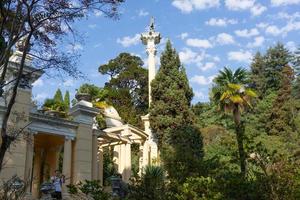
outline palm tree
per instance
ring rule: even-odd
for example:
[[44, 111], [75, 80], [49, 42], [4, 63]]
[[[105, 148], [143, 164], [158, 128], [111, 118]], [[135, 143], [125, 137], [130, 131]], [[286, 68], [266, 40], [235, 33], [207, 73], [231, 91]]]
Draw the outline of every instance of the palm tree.
[[241, 174], [244, 176], [246, 172], [246, 157], [243, 144], [243, 126], [241, 122], [241, 112], [247, 108], [251, 107], [251, 100], [257, 96], [255, 92], [249, 88], [247, 88], [247, 73], [245, 69], [239, 68], [234, 72], [230, 69], [225, 67], [223, 71], [220, 71], [218, 76], [214, 80], [214, 84], [212, 89], [212, 93], [214, 102], [218, 105], [220, 110], [227, 112], [232, 112], [233, 117], [235, 125], [236, 139], [237, 139], [239, 155], [240, 159], [240, 164]]

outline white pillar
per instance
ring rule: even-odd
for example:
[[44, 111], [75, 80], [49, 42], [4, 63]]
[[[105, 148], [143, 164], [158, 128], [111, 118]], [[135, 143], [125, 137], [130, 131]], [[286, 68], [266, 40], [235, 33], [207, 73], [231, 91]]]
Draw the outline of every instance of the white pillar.
[[71, 183], [71, 172], [72, 158], [72, 142], [71, 138], [67, 137], [65, 137], [64, 147], [63, 162], [63, 172], [62, 172], [66, 179], [65, 182], [66, 185]]
[[120, 145], [116, 145], [112, 148], [114, 148], [113, 153], [113, 158], [115, 165], [116, 170], [117, 168], [118, 173], [123, 173], [119, 171], [121, 171], [120, 159], [121, 155], [119, 154], [121, 154], [121, 150]]
[[142, 142], [139, 146], [139, 174], [141, 177], [143, 170], [143, 146]]
[[145, 141], [143, 145], [143, 168], [145, 168], [148, 164], [149, 166], [149, 145], [147, 141]]
[[92, 144], [92, 179], [95, 180], [98, 178], [98, 170], [97, 163], [98, 157], [97, 159], [98, 147], [98, 143], [97, 136], [95, 135], [93, 135]]
[[103, 148], [101, 147], [99, 147], [98, 156], [98, 178], [100, 181], [101, 187], [103, 184]]
[[155, 77], [156, 72], [155, 63], [156, 47], [155, 45], [160, 43], [160, 33], [154, 31], [154, 20], [155, 19], [151, 18], [150, 26], [149, 28], [149, 32], [145, 33], [142, 34], [141, 39], [144, 45], [146, 45], [146, 51], [148, 55], [148, 79], [149, 95], [148, 93], [149, 101], [149, 105], [150, 107], [151, 99], [151, 83], [152, 81]]
[[124, 169], [126, 173], [125, 175], [125, 179], [123, 179], [127, 182], [128, 182], [131, 176], [131, 144], [127, 143], [125, 147], [125, 153], [126, 151], [125, 157], [126, 155], [125, 160], [125, 169]]
[[34, 199], [38, 199], [39, 197], [40, 180], [41, 162], [41, 150], [40, 148], [36, 148], [35, 150], [34, 157], [34, 165], [32, 185], [32, 195]]
[[26, 190], [27, 194], [28, 193], [32, 192], [30, 190], [31, 187], [30, 184], [32, 184], [32, 171], [33, 165], [34, 147], [34, 135], [30, 133], [28, 135], [27, 145], [26, 156], [25, 174], [24, 178], [27, 183], [28, 181], [28, 186]]
[[119, 160], [120, 162], [119, 161], [120, 165], [120, 167], [119, 169], [121, 170], [118, 172], [122, 174], [123, 181], [124, 180], [125, 182], [127, 173], [126, 170], [126, 160], [127, 156], [126, 152], [127, 154], [126, 149], [126, 144], [122, 144], [121, 146], [120, 144], [120, 150], [121, 148]]

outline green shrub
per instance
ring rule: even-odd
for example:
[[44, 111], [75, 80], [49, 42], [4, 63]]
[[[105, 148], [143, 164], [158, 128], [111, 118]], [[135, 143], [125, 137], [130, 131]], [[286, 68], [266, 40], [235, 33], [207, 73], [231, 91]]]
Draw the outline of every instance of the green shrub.
[[179, 186], [179, 190], [177, 195], [175, 195], [177, 200], [219, 200], [223, 199], [223, 198], [222, 194], [218, 191], [216, 186], [217, 182], [213, 178], [209, 177], [189, 177], [183, 185]]

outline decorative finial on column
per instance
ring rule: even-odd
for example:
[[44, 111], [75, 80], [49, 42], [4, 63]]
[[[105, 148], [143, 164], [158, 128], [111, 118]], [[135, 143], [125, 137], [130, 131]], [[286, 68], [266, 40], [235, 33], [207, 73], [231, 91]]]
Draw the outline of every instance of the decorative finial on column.
[[154, 17], [151, 17], [149, 29], [149, 32], [142, 33], [141, 35], [141, 39], [144, 45], [146, 45], [146, 51], [148, 55], [148, 64], [147, 62], [148, 68], [148, 77], [149, 97], [149, 105], [150, 107], [151, 99], [151, 83], [152, 81], [155, 77], [156, 70], [155, 63], [155, 56], [157, 51], [156, 50], [156, 45], [160, 43], [161, 37], [159, 32], [155, 32]]
[[149, 29], [150, 32], [155, 32], [155, 24], [154, 26], [155, 20], [153, 16], [152, 16], [150, 20], [150, 24]]

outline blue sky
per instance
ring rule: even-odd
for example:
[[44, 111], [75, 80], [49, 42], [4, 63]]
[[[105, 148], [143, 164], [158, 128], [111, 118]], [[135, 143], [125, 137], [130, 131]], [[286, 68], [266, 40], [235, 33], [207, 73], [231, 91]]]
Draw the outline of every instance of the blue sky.
[[300, 44], [300, 0], [266, 0], [262, 1], [254, 0], [127, 0], [120, 8], [121, 15], [119, 20], [115, 21], [104, 17], [98, 12], [91, 13], [89, 18], [76, 23], [72, 26], [84, 35], [85, 40], [83, 44], [76, 44], [72, 49], [82, 54], [77, 67], [87, 76], [87, 80], [77, 80], [67, 77], [63, 80], [50, 78], [44, 76], [34, 83], [33, 96], [40, 104], [45, 98], [52, 97], [58, 87], [64, 91], [69, 90], [74, 97], [75, 89], [85, 82], [92, 83], [102, 87], [109, 78], [98, 73], [98, 67], [122, 52], [127, 52], [137, 55], [146, 60], [145, 48], [140, 41], [139, 35], [147, 29], [151, 15], [155, 17], [157, 31], [161, 32], [162, 38], [161, 43], [158, 47], [158, 59], [167, 39], [170, 39], [177, 50], [184, 65], [191, 85], [195, 94], [193, 102], [208, 101], [208, 95], [213, 77], [225, 66], [235, 69], [239, 67], [249, 68], [252, 56], [258, 51], [264, 52], [270, 46], [279, 41], [285, 44], [290, 51], [294, 51]]

